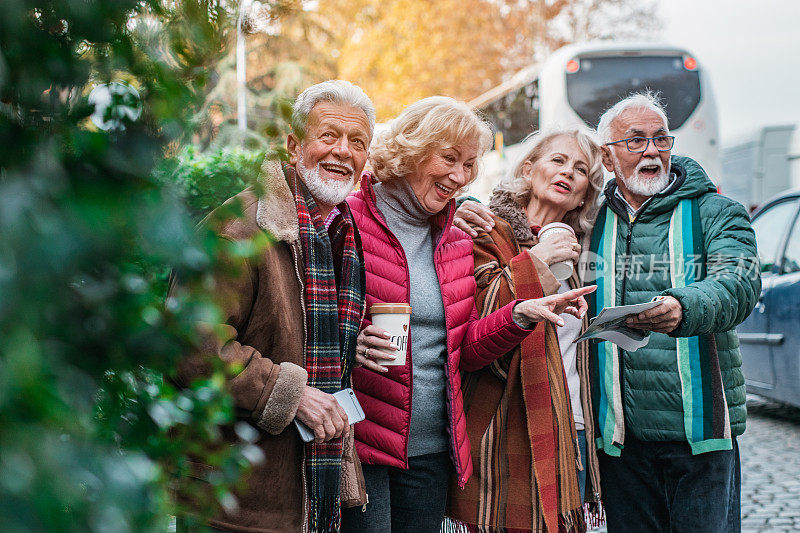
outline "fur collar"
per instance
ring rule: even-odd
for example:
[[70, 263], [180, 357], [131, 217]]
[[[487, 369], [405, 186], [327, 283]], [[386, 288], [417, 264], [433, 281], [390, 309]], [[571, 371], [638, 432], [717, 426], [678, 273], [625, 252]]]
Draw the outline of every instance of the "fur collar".
[[299, 227], [295, 200], [293, 193], [289, 187], [280, 161], [272, 160], [266, 160], [262, 166], [262, 171], [258, 179], [263, 189], [263, 194], [259, 197], [256, 216], [256, 222], [260, 228], [271, 234], [275, 239], [292, 243], [299, 240]]
[[528, 222], [527, 216], [523, 208], [515, 201], [510, 193], [503, 191], [495, 191], [492, 196], [489, 205], [490, 210], [497, 216], [505, 220], [511, 226], [514, 235], [518, 242], [526, 242], [534, 240], [534, 236]]

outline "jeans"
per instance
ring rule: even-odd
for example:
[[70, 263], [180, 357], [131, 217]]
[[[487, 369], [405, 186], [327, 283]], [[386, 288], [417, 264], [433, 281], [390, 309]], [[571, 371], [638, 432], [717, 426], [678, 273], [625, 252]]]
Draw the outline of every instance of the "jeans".
[[392, 467], [376, 465], [362, 465], [369, 502], [363, 512], [361, 507], [343, 509], [342, 522], [342, 532], [347, 533], [386, 533], [390, 532], [439, 533], [444, 516], [449, 478], [453, 469], [448, 451], [439, 453], [410, 457], [408, 470]]
[[581, 504], [583, 504], [585, 500], [585, 493], [586, 481], [588, 466], [587, 445], [586, 441], [585, 430], [577, 430], [577, 441], [583, 469], [577, 471], [579, 490], [581, 500]]
[[687, 442], [642, 442], [627, 435], [621, 457], [613, 457], [598, 451], [601, 483], [609, 533], [642, 531], [655, 532], [741, 532], [740, 499], [741, 475], [737, 442], [733, 438], [733, 449], [692, 455]]

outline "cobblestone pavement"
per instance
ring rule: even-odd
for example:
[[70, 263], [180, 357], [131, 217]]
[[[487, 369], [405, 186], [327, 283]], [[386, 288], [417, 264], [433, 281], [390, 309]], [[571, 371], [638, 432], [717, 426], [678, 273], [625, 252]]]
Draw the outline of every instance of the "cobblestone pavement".
[[747, 532], [800, 532], [800, 409], [774, 404], [753, 396], [748, 396], [748, 410], [747, 429], [739, 439], [742, 474], [742, 531]]

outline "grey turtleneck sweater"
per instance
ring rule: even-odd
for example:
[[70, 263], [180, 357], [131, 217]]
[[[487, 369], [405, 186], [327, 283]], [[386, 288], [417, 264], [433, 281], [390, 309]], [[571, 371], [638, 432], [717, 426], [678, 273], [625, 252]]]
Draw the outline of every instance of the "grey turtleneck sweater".
[[421, 205], [407, 181], [398, 179], [387, 183], [377, 183], [374, 188], [378, 208], [383, 215], [389, 228], [401, 243], [407, 260], [410, 277], [410, 303], [412, 310], [410, 325], [410, 346], [412, 361], [412, 408], [408, 449], [408, 457], [440, 452], [448, 449], [446, 427], [446, 343], [447, 339], [443, 301], [433, 258], [434, 244], [431, 223], [432, 214], [426, 211]]

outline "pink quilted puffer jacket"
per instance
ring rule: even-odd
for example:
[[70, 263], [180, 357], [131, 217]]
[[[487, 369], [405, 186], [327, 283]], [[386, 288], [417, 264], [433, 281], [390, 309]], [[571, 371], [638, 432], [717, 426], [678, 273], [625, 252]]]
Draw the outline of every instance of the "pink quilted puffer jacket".
[[[480, 320], [474, 302], [476, 287], [471, 237], [451, 224], [456, 205], [452, 200], [447, 209], [434, 219], [434, 261], [440, 284], [445, 311], [448, 355], [447, 366], [447, 411], [449, 422], [450, 450], [460, 485], [464, 485], [473, 471], [462, 400], [460, 370], [473, 371], [481, 368], [515, 347], [531, 332], [516, 325], [512, 319], [513, 302]], [[367, 418], [355, 426], [356, 450], [363, 463], [408, 468], [407, 450], [412, 404], [412, 347], [409, 339], [406, 366], [390, 366], [387, 373], [379, 373], [363, 368], [354, 369], [352, 376], [354, 388]], [[374, 178], [366, 172], [361, 179], [362, 189], [350, 195], [347, 200], [361, 235], [366, 265], [367, 307], [380, 302], [410, 302], [409, 272], [405, 255], [399, 242], [376, 207], [372, 183]], [[367, 314], [365, 326], [371, 317]]]

